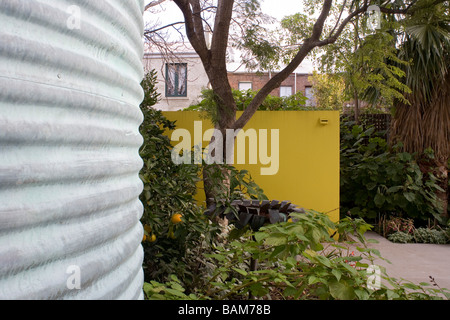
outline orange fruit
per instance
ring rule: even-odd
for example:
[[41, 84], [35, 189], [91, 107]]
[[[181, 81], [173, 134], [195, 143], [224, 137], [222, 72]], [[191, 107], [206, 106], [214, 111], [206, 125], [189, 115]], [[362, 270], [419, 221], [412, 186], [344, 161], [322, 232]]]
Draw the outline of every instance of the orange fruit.
[[149, 242], [155, 242], [156, 240], [156, 236], [153, 234], [152, 234], [149, 240]]
[[145, 242], [147, 238], [147, 237], [144, 233], [143, 238], [143, 240], [141, 241]]
[[171, 218], [171, 222], [174, 224], [177, 224], [183, 221], [181, 220], [182, 216], [182, 215], [178, 213], [174, 214]]

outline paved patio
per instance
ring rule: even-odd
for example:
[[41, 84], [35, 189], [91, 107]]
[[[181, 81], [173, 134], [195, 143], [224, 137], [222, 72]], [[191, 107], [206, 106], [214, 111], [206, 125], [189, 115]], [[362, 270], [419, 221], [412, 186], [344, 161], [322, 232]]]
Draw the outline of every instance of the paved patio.
[[442, 288], [448, 288], [450, 291], [450, 244], [445, 245], [412, 243], [410, 244], [401, 244], [393, 243], [378, 234], [374, 232], [366, 232], [366, 239], [374, 239], [379, 242], [375, 244], [369, 243], [368, 247], [378, 249], [382, 257], [390, 261], [391, 264], [381, 259], [374, 260], [374, 263], [379, 265], [385, 267], [388, 275], [399, 279], [403, 278], [417, 284], [424, 282], [430, 283], [429, 275], [433, 277], [438, 285]]

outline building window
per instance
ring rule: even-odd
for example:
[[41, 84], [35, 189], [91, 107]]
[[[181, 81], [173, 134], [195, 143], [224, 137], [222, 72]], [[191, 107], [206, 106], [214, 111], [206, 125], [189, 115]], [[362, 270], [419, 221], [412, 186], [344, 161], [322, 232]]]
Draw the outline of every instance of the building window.
[[252, 82], [239, 82], [238, 87], [239, 90], [242, 91], [252, 90]]
[[315, 104], [313, 92], [312, 87], [308, 86], [309, 87], [305, 87], [305, 97], [307, 98], [306, 102], [306, 106], [315, 106]]
[[166, 97], [187, 97], [187, 63], [172, 63], [170, 64], [166, 64]]
[[290, 86], [280, 86], [280, 97], [288, 97], [292, 95], [292, 87]]

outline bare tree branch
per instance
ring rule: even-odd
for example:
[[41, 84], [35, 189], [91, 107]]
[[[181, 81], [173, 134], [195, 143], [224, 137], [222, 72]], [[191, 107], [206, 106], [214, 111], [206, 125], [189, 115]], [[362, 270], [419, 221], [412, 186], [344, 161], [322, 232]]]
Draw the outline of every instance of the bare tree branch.
[[192, 46], [197, 53], [200, 57], [203, 63], [208, 63], [207, 51], [208, 51], [204, 34], [199, 33], [196, 29], [196, 24], [194, 21], [194, 15], [191, 9], [191, 5], [189, 0], [174, 0], [175, 3], [180, 9], [183, 14], [185, 21], [186, 34]]
[[223, 62], [226, 62], [226, 52], [228, 44], [229, 31], [233, 10], [234, 0], [227, 0], [225, 1], [219, 1], [216, 16], [214, 27], [214, 33], [212, 39], [211, 46], [211, 50], [215, 56], [216, 55], [223, 57]]
[[368, 7], [367, 1], [360, 9], [356, 10], [347, 16], [347, 18], [343, 20], [343, 21], [337, 30], [335, 34], [331, 36], [324, 40], [318, 41], [315, 42], [315, 46], [322, 46], [330, 44], [335, 42], [345, 28], [348, 23], [356, 16], [362, 13], [367, 11]]
[[329, 14], [333, 0], [325, 0], [322, 9], [321, 13], [316, 21], [316, 22], [313, 27], [313, 30], [311, 38], [313, 40], [319, 40], [323, 30], [324, 24]]
[[155, 29], [147, 30], [144, 31], [144, 35], [148, 35], [154, 33], [156, 33], [164, 29], [172, 27], [176, 25], [183, 24], [186, 22], [182, 21], [178, 21], [180, 22], [175, 22]]
[[321, 35], [322, 34], [325, 21], [329, 14], [333, 0], [325, 0], [321, 13], [314, 26], [311, 38], [306, 39], [296, 55], [288, 65], [281, 71], [272, 77], [255, 96], [248, 106], [234, 124], [232, 129], [240, 129], [244, 127], [256, 111], [265, 98], [271, 91], [280, 86], [281, 83], [291, 74], [295, 71], [295, 70], [315, 46]]
[[[324, 0], [321, 12], [313, 27], [311, 36], [298, 46], [298, 50], [295, 56], [285, 68], [270, 79], [256, 95], [239, 119], [235, 120], [231, 119], [235, 113], [236, 106], [231, 93], [231, 88], [227, 79], [226, 60], [226, 55], [230, 33], [230, 25], [233, 20], [233, 10], [236, 0], [217, 0], [217, 6], [212, 5], [212, 2], [197, 0], [173, 0], [183, 14], [186, 34], [192, 46], [199, 56], [215, 93], [219, 96], [223, 103], [219, 108], [228, 108], [230, 112], [223, 117], [227, 119], [218, 125], [221, 129], [228, 128], [240, 129], [244, 127], [268, 94], [282, 83], [301, 63], [314, 48], [334, 43], [339, 38], [346, 27], [356, 17], [365, 13], [369, 7], [369, 0], [365, 0], [361, 2], [353, 2], [349, 9], [351, 13], [343, 20], [343, 16], [348, 1], [344, 0], [342, 8], [333, 28], [326, 38], [322, 38], [326, 21], [332, 8], [333, 0]], [[412, 0], [407, 7], [397, 8], [380, 7], [380, 11], [387, 14], [412, 14], [424, 6], [417, 6], [417, 0]], [[203, 13], [211, 11], [215, 13], [214, 25], [212, 29]], [[205, 28], [213, 31], [210, 50], [206, 43]], [[165, 0], [154, 0], [147, 6], [161, 3]], [[442, 3], [449, 0], [433, 0], [432, 5]], [[360, 4], [362, 7], [355, 7], [354, 4]], [[236, 7], [242, 2], [236, 1]], [[154, 31], [163, 30], [163, 27], [154, 30]], [[173, 27], [181, 22], [171, 24]]]
[[202, 9], [199, 0], [190, 0], [190, 4], [192, 8], [192, 15], [193, 21], [194, 31], [198, 38], [201, 43], [202, 48], [207, 48], [207, 46], [205, 36], [205, 31], [203, 25], [203, 20], [201, 15], [202, 11]]
[[[357, 10], [351, 13], [341, 24], [334, 35], [330, 35], [328, 38], [323, 40], [316, 43], [317, 46], [322, 46], [330, 44], [335, 42], [342, 32], [346, 26], [352, 19], [358, 15], [367, 11], [369, 4], [367, 0], [366, 0], [363, 6]], [[413, 6], [418, 0], [414, 0], [407, 8], [401, 9], [397, 9], [382, 7], [380, 7], [380, 12], [388, 14], [399, 14], [408, 15], [412, 14], [418, 10], [425, 8], [423, 7]], [[449, 0], [435, 0], [431, 5], [436, 5], [447, 1]]]
[[146, 11], [152, 7], [156, 6], [166, 1], [167, 0], [155, 0], [151, 2], [146, 5], [144, 11]]
[[345, 10], [347, 0], [345, 0], [342, 6], [342, 8], [340, 12], [339, 16], [334, 27], [331, 31], [329, 35], [330, 37], [333, 34], [339, 24], [340, 21], [344, 10]]

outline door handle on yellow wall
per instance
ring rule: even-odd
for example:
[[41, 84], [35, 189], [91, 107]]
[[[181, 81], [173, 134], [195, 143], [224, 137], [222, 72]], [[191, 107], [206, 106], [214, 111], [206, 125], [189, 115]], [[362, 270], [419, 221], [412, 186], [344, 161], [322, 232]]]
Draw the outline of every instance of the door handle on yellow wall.
[[326, 118], [320, 118], [319, 120], [320, 124], [325, 125], [327, 125], [329, 122], [330, 121]]

